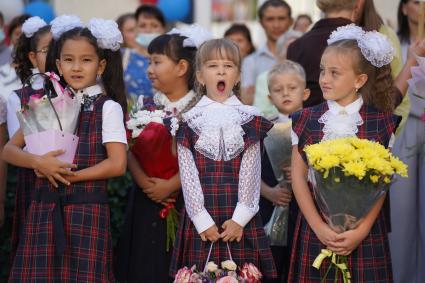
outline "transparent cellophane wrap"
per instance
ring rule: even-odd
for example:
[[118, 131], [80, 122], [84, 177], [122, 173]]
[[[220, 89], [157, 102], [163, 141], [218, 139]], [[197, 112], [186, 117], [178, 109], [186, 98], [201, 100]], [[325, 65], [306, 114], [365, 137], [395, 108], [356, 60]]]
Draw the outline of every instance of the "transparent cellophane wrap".
[[[291, 189], [291, 184], [285, 180], [282, 168], [285, 167], [290, 166], [291, 162], [292, 147], [291, 134], [291, 122], [285, 122], [283, 123], [278, 123], [274, 124], [273, 128], [269, 131], [267, 136], [264, 140], [265, 149], [270, 161], [275, 176], [281, 186], [285, 186], [286, 188]], [[269, 237], [272, 246], [286, 246], [287, 244], [289, 209], [289, 205], [284, 206], [275, 206], [271, 218], [264, 228], [266, 233]]]
[[[22, 109], [16, 113], [20, 123], [20, 127], [23, 132], [27, 151], [34, 154], [41, 155], [53, 150], [63, 149], [66, 152], [56, 158], [66, 162], [72, 163], [74, 158], [78, 143], [78, 138], [75, 133], [78, 122], [81, 105], [76, 97], [69, 91], [62, 88], [58, 81], [58, 77], [53, 75], [36, 74], [31, 77], [32, 82], [39, 80], [50, 80], [53, 89], [43, 89], [48, 84], [42, 83], [43, 87], [38, 94], [31, 95], [26, 105], [22, 105]], [[49, 95], [53, 96], [49, 100]], [[54, 91], [54, 94], [50, 93]]]
[[315, 199], [322, 215], [333, 230], [338, 233], [354, 229], [358, 226], [359, 222], [371, 209], [375, 204], [389, 189], [389, 185], [381, 181], [374, 183], [370, 182], [368, 176], [360, 180], [354, 176], [345, 176], [341, 169], [335, 167], [329, 171], [329, 175], [325, 178], [322, 173], [310, 167], [309, 172], [309, 178], [312, 186]]

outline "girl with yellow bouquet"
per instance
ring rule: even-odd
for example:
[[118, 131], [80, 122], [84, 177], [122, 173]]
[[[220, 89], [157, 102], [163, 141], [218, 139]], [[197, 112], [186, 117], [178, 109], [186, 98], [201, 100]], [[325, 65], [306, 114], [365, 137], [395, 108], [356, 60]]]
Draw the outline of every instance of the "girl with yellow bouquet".
[[388, 215], [383, 207], [385, 195], [378, 200], [356, 228], [338, 234], [324, 220], [317, 208], [317, 204], [312, 195], [307, 160], [304, 150], [306, 146], [326, 140], [349, 137], [355, 137], [375, 141], [388, 148], [400, 118], [392, 114], [395, 106], [392, 83], [385, 74], [391, 71], [389, 64], [393, 58], [394, 50], [386, 37], [376, 32], [365, 32], [354, 24], [339, 28], [333, 32], [321, 60], [320, 86], [324, 97], [327, 101], [311, 108], [307, 108], [292, 115], [293, 129], [292, 180], [293, 190], [301, 211], [297, 221], [291, 258], [290, 272], [288, 282], [320, 282], [328, 274], [326, 281], [333, 281], [335, 277], [334, 271], [329, 272], [329, 261], [325, 261], [318, 270], [311, 265], [322, 249], [327, 249], [338, 255], [346, 256], [350, 269], [352, 282], [392, 282], [391, 261], [387, 239], [388, 225]]

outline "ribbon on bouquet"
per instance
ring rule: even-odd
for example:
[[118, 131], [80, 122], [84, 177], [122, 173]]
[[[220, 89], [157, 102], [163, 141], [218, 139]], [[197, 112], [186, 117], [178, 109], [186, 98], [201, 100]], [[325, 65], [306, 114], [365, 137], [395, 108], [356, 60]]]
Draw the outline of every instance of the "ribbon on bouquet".
[[[210, 247], [209, 251], [205, 265], [203, 272], [207, 272], [207, 269], [208, 263], [210, 259], [211, 254], [214, 243], [212, 241]], [[228, 242], [226, 242], [228, 252], [229, 256], [229, 258], [232, 262], [233, 261], [231, 253]]]
[[312, 265], [314, 268], [319, 269], [322, 264], [323, 260], [326, 258], [331, 257], [331, 264], [328, 269], [324, 277], [323, 277], [321, 282], [325, 282], [327, 275], [333, 265], [336, 269], [336, 277], [339, 270], [340, 271], [341, 271], [344, 283], [351, 283], [351, 275], [348, 269], [346, 262], [338, 263], [338, 258], [341, 256], [339, 256], [333, 252], [327, 249], [322, 249], [320, 254], [317, 256]]

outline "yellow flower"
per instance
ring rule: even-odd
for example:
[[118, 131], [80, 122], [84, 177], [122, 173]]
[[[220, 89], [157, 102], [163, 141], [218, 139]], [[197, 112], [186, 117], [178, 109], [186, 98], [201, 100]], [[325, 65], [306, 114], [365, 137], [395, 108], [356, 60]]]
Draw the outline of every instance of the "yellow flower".
[[[381, 175], [387, 176], [384, 181], [390, 182], [392, 177], [395, 173], [407, 178], [407, 166], [397, 158], [392, 155], [391, 152], [379, 143], [355, 137], [344, 138], [324, 141], [312, 145], [306, 146], [305, 151], [310, 165], [316, 170], [323, 173], [324, 178], [328, 177], [332, 168], [340, 167], [346, 176], [354, 176], [359, 179], [363, 179], [367, 173], [372, 175], [369, 178], [372, 183], [378, 183]], [[341, 181], [338, 177], [332, 176], [337, 183]]]
[[407, 170], [407, 165], [405, 164], [396, 157], [394, 156], [390, 156], [390, 163], [396, 173], [403, 177], [408, 177]]
[[373, 183], [377, 183], [379, 180], [379, 176], [374, 175], [370, 175], [370, 179], [372, 182]]
[[384, 182], [388, 184], [389, 182], [390, 184], [391, 180], [389, 177], [385, 177], [384, 180]]
[[361, 180], [366, 174], [366, 167], [364, 163], [358, 162], [349, 162], [344, 164], [343, 165], [343, 169], [344, 173], [348, 176], [354, 176]]

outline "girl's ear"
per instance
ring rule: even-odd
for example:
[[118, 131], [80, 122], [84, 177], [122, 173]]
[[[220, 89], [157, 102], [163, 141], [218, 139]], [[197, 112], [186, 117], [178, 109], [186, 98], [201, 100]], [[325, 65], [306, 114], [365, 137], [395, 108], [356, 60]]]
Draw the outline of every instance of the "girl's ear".
[[183, 77], [187, 74], [189, 67], [189, 62], [187, 60], [181, 59], [177, 64], [177, 74], [179, 77]]
[[201, 71], [196, 71], [196, 78], [197, 80], [201, 85], [205, 85], [205, 81], [202, 75]]
[[303, 94], [303, 101], [306, 101], [310, 96], [311, 92], [309, 88], [305, 88]]
[[33, 67], [34, 68], [38, 67], [37, 64], [36, 57], [36, 53], [34, 51], [30, 51], [28, 54], [28, 58], [30, 61]]
[[368, 79], [368, 75], [366, 74], [360, 74], [359, 76], [358, 74], [355, 84], [355, 88], [358, 89], [362, 88], [364, 86]]
[[59, 75], [62, 76], [63, 74], [60, 63], [60, 60], [58, 59], [56, 59], [56, 66], [59, 72]]
[[107, 63], [108, 62], [104, 59], [102, 59], [99, 63], [99, 64], [97, 72], [98, 75], [102, 75], [105, 70]]

